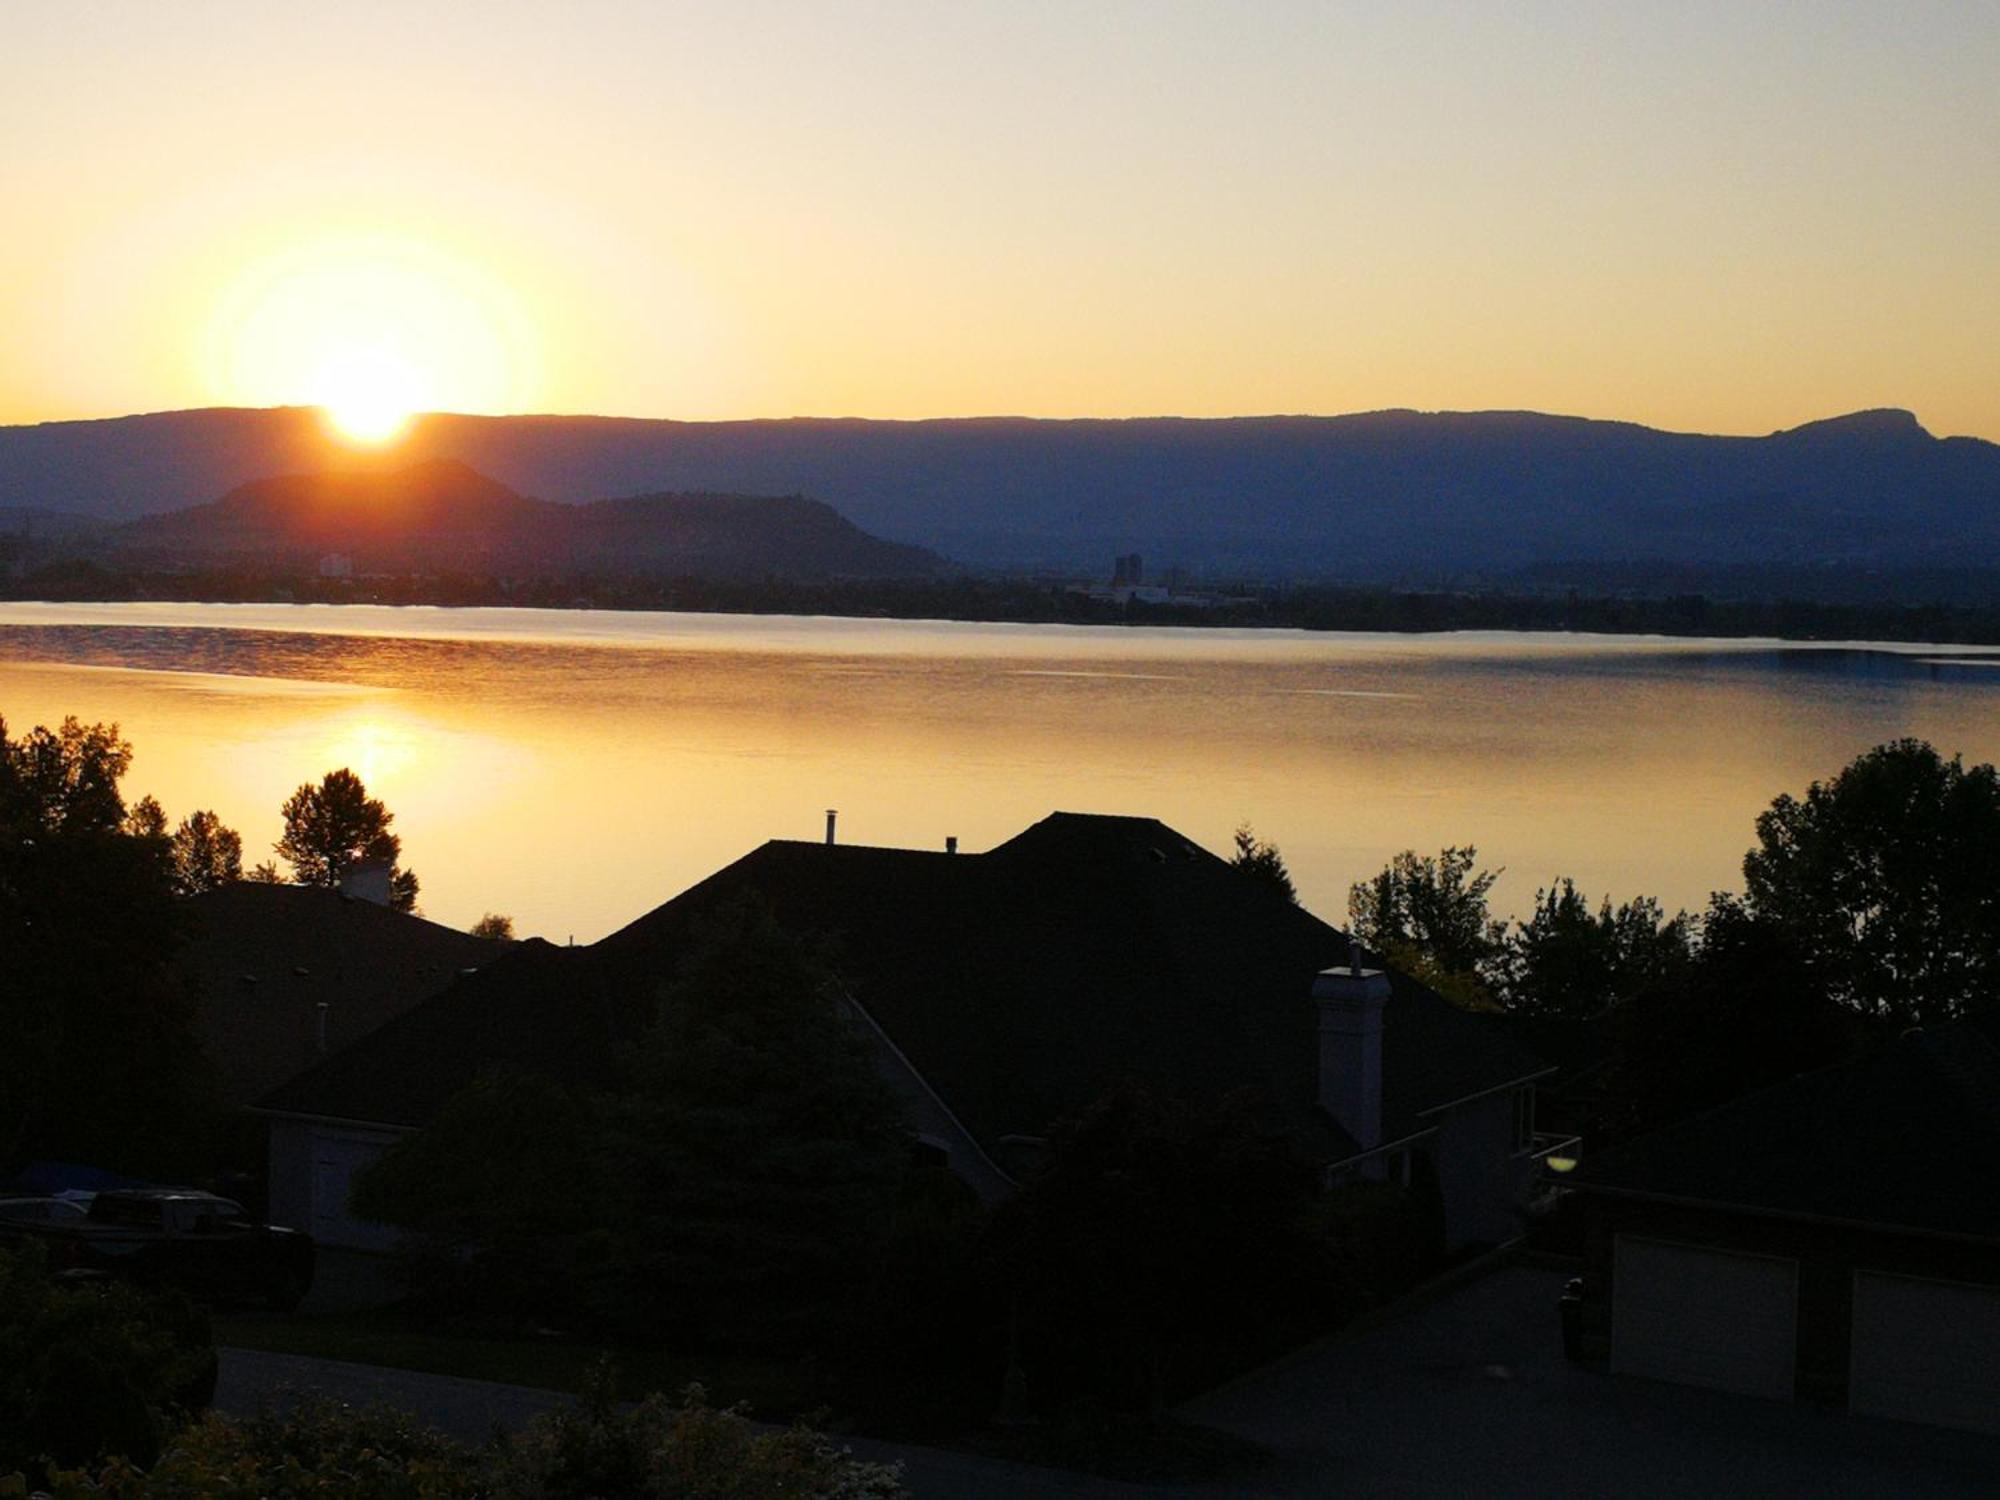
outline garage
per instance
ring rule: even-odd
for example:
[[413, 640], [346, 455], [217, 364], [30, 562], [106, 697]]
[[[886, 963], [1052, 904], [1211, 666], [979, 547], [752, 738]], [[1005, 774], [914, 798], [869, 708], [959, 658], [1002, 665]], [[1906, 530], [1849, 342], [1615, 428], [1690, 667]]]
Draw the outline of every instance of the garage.
[[1796, 1260], [1744, 1254], [1623, 1235], [1616, 1239], [1612, 1303], [1611, 1364], [1613, 1371], [1757, 1396], [1788, 1399], [1794, 1394], [1797, 1344], [1798, 1272]]
[[379, 1157], [389, 1142], [386, 1138], [317, 1128], [311, 1134], [311, 1200], [309, 1230], [320, 1244], [370, 1250], [388, 1250], [394, 1246], [398, 1234], [393, 1229], [354, 1217], [347, 1204], [354, 1182], [363, 1169]]
[[1976, 1284], [1925, 1279], [1865, 1270], [1855, 1272], [1850, 1372], [1850, 1408], [1856, 1413], [2000, 1434], [2000, 1289]]

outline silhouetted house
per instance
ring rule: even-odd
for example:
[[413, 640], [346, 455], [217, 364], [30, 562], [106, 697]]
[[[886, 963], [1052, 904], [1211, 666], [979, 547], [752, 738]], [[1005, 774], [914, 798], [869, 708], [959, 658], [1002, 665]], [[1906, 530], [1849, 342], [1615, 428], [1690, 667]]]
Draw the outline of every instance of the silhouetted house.
[[590, 948], [571, 951], [531, 942], [262, 1101], [272, 1120], [272, 1214], [334, 1240], [367, 1241], [378, 1233], [345, 1217], [345, 1178], [315, 1173], [334, 1135], [355, 1158], [431, 1121], [448, 1098], [489, 1066], [513, 1066], [584, 1084], [610, 1080], [618, 1044], [647, 1024], [662, 983], [704, 919], [751, 896], [789, 930], [829, 938], [854, 1019], [874, 1038], [879, 1065], [903, 1101], [913, 1131], [986, 1199], [1002, 1197], [1034, 1164], [1052, 1124], [1085, 1109], [1123, 1079], [1189, 1095], [1255, 1090], [1323, 1166], [1327, 1179], [1386, 1177], [1436, 1193], [1451, 1246], [1512, 1238], [1534, 1170], [1533, 1083], [1547, 1070], [1485, 1018], [1463, 1013], [1405, 977], [1354, 966], [1347, 938], [1155, 820], [1056, 814], [981, 855], [774, 841]]
[[359, 899], [318, 888], [242, 882], [194, 897], [186, 903], [190, 934], [172, 964], [194, 1005], [197, 1035], [216, 1072], [223, 1104], [239, 1108], [353, 1044], [454, 981], [463, 969], [492, 959], [500, 945]]
[[1794, 1079], [1691, 1120], [1615, 1147], [1576, 1172], [1590, 1224], [1583, 1329], [1585, 1352], [1617, 1371], [1757, 1395], [1844, 1404], [1855, 1412], [2000, 1432], [2000, 1020], [1970, 1020], [1911, 1034], [1874, 1055]]

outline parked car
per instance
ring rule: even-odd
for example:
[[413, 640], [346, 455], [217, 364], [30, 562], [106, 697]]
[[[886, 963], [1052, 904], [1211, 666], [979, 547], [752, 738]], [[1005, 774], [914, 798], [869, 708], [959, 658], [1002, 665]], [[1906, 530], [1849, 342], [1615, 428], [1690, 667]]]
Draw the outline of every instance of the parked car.
[[87, 1205], [64, 1198], [38, 1195], [0, 1196], [0, 1236], [6, 1236], [14, 1225], [79, 1224], [87, 1217]]
[[214, 1302], [262, 1301], [288, 1311], [297, 1306], [311, 1288], [316, 1252], [311, 1237], [299, 1231], [257, 1223], [235, 1201], [193, 1189], [162, 1187], [111, 1190], [97, 1193], [84, 1214], [6, 1220], [0, 1232], [13, 1225], [46, 1241], [56, 1264], [63, 1269], [98, 1272], [143, 1285], [177, 1287], [202, 1300]]

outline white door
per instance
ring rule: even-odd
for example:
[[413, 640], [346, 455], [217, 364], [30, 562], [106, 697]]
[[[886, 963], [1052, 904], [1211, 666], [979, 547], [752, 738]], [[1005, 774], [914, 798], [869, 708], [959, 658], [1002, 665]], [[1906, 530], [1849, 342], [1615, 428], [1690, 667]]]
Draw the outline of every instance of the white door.
[[312, 1214], [311, 1231], [318, 1243], [372, 1250], [392, 1249], [398, 1235], [388, 1227], [356, 1218], [347, 1207], [354, 1178], [384, 1150], [382, 1143], [326, 1132], [316, 1132], [313, 1141]]
[[1796, 1358], [1797, 1264], [1794, 1260], [1732, 1253], [1619, 1235], [1616, 1242], [1613, 1290], [1612, 1367], [1614, 1371], [1759, 1396], [1790, 1399], [1794, 1392]]
[[1855, 1275], [1851, 1357], [1850, 1405], [1860, 1413], [2000, 1434], [2000, 1288], [1861, 1271]]

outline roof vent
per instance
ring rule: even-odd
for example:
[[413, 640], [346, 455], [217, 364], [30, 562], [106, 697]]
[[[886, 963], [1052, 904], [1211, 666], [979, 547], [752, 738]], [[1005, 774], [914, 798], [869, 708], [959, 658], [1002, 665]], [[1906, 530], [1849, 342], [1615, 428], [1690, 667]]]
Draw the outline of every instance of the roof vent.
[[958, 838], [954, 835], [952, 836], [947, 836], [945, 842], [945, 851], [949, 854], [956, 854], [958, 851]]
[[832, 846], [836, 841], [836, 831], [837, 809], [827, 809], [826, 817], [825, 843]]

